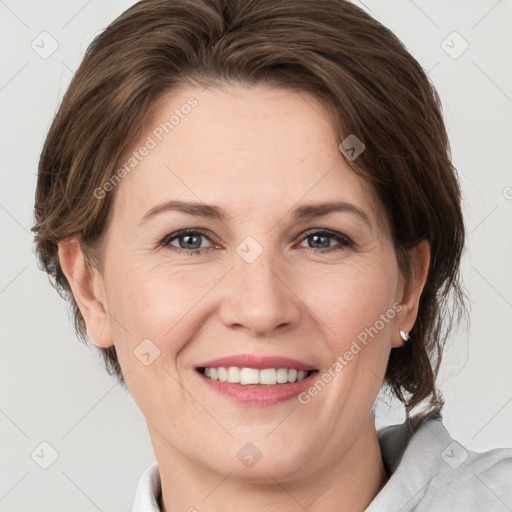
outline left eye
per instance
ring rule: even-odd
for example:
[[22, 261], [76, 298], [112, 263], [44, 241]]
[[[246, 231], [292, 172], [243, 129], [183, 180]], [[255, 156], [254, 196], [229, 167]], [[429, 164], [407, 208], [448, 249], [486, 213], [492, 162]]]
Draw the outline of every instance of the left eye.
[[[353, 242], [347, 237], [340, 233], [323, 230], [321, 231], [317, 231], [311, 232], [305, 236], [304, 241], [309, 240], [315, 246], [309, 248], [315, 249], [315, 252], [328, 252], [332, 250], [336, 250], [353, 246]], [[338, 243], [332, 247], [330, 240], [334, 239]]]

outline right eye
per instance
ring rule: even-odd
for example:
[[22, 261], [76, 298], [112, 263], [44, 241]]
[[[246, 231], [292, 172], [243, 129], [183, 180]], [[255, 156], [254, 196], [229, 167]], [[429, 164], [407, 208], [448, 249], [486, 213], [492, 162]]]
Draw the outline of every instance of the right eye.
[[[206, 234], [206, 230], [200, 229], [195, 229], [193, 230], [189, 229], [187, 230], [179, 230], [168, 235], [162, 239], [159, 245], [162, 247], [168, 247], [179, 252], [188, 251], [193, 251], [188, 254], [199, 254], [205, 250], [208, 250], [218, 246], [213, 245], [209, 247], [201, 247], [203, 239], [207, 239], [211, 242], [210, 238]], [[177, 241], [177, 244], [172, 243]]]

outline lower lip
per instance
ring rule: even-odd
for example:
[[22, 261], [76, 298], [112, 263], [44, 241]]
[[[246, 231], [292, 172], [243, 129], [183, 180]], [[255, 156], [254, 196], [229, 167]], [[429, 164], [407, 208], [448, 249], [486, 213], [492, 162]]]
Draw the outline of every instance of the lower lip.
[[309, 388], [313, 383], [318, 372], [314, 370], [308, 377], [299, 382], [283, 384], [269, 385], [243, 385], [234, 383], [222, 382], [208, 378], [198, 372], [198, 374], [202, 379], [211, 389], [228, 398], [242, 404], [266, 406], [278, 404], [294, 398]]

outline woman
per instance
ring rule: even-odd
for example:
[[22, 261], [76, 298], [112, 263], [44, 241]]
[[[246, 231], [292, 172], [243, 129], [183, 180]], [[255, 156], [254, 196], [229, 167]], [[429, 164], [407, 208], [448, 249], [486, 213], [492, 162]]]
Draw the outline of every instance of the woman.
[[[135, 511], [267, 510], [350, 511], [504, 510], [511, 506], [512, 450], [473, 453], [453, 441], [441, 422], [442, 400], [434, 385], [443, 345], [452, 324], [464, 316], [464, 299], [459, 270], [465, 237], [457, 176], [451, 162], [439, 98], [420, 66], [391, 32], [351, 3], [341, 0], [293, 1], [143, 0], [126, 11], [93, 41], [53, 121], [41, 156], [35, 207], [37, 252], [43, 266], [72, 303], [78, 335], [89, 338], [103, 353], [107, 368], [129, 390], [146, 419], [157, 462], [142, 476], [135, 499]], [[387, 385], [405, 405], [407, 422], [377, 432], [372, 407], [382, 385]]]

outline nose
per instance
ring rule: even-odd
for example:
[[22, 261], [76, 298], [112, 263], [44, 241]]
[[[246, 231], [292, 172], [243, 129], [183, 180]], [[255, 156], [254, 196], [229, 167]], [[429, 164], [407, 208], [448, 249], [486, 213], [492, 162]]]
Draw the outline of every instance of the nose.
[[250, 264], [235, 255], [234, 267], [227, 277], [228, 281], [226, 285], [230, 292], [224, 299], [220, 308], [221, 321], [228, 327], [246, 330], [249, 335], [260, 337], [267, 335], [278, 329], [283, 330], [296, 326], [300, 319], [300, 298], [293, 292], [293, 284], [286, 278], [290, 274], [284, 271], [282, 264], [278, 264], [269, 252], [265, 251], [254, 261]]

